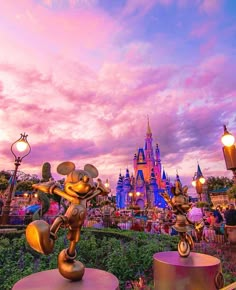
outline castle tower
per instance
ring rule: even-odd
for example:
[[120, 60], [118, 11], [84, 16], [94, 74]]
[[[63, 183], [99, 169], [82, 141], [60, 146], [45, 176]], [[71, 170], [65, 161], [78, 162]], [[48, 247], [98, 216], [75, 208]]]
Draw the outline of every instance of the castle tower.
[[155, 165], [154, 170], [155, 168], [155, 174], [157, 178], [157, 182], [159, 187], [162, 187], [161, 183], [162, 181], [161, 175], [162, 173], [162, 168], [160, 156], [160, 151], [159, 146], [160, 145], [156, 144], [155, 153]]
[[[120, 173], [119, 179], [117, 185], [117, 208], [124, 208], [125, 203], [128, 203], [124, 201], [130, 201], [129, 194], [133, 197], [132, 201], [141, 208], [151, 208], [155, 206], [163, 208], [167, 206], [166, 202], [161, 195], [162, 192], [167, 191], [170, 195], [170, 181], [167, 179], [165, 171], [162, 172], [162, 167], [160, 155], [160, 150], [158, 144], [156, 144], [155, 151], [154, 153], [152, 141], [153, 143], [152, 133], [148, 117], [147, 124], [147, 129], [145, 138], [144, 143], [144, 148], [140, 147], [134, 155], [133, 162], [133, 167], [134, 173], [131, 179], [127, 168], [126, 175], [122, 177]], [[118, 202], [122, 200], [125, 202]]]

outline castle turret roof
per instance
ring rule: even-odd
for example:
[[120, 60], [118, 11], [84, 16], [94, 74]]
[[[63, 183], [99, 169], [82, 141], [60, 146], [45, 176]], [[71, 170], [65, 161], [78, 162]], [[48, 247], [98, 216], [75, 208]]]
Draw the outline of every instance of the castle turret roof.
[[198, 163], [197, 170], [197, 178], [199, 178], [203, 176], [201, 169], [199, 164]]
[[152, 135], [152, 134], [149, 122], [149, 117], [147, 117], [148, 121], [147, 126], [147, 135]]
[[167, 180], [166, 174], [164, 169], [163, 171], [162, 178], [163, 180]]

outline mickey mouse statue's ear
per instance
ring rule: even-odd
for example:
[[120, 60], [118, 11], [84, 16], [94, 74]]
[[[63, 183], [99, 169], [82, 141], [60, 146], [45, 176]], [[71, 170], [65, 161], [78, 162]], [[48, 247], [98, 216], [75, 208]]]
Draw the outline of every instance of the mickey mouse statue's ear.
[[57, 172], [62, 175], [67, 175], [71, 172], [75, 170], [75, 164], [73, 162], [68, 161], [60, 163], [57, 167]]
[[86, 164], [84, 167], [84, 170], [88, 172], [91, 176], [92, 178], [96, 178], [98, 175], [99, 174], [97, 168], [94, 166], [90, 164]]

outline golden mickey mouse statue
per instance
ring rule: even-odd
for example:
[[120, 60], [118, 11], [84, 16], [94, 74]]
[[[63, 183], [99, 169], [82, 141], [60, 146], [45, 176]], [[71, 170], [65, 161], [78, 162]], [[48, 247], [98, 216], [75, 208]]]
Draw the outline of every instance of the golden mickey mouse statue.
[[190, 253], [194, 246], [194, 243], [192, 237], [189, 233], [194, 227], [198, 231], [203, 226], [202, 222], [196, 223], [190, 220], [187, 216], [188, 211], [190, 210], [191, 206], [187, 192], [188, 188], [187, 186], [182, 187], [181, 183], [177, 180], [174, 187], [172, 187], [172, 192], [174, 196], [171, 199], [167, 192], [164, 192], [162, 195], [165, 200], [172, 208], [173, 212], [176, 216], [175, 224], [172, 227], [178, 232], [180, 236], [180, 240], [178, 244], [178, 252], [181, 257], [188, 257]]
[[76, 256], [76, 245], [80, 238], [81, 228], [84, 222], [87, 212], [86, 205], [89, 200], [98, 195], [106, 195], [111, 191], [103, 185], [99, 178], [97, 184], [95, 184], [92, 179], [98, 177], [98, 170], [92, 164], [87, 164], [84, 166], [84, 170], [75, 170], [75, 163], [67, 161], [58, 165], [57, 172], [62, 175], [67, 175], [65, 182], [64, 190], [60, 189], [57, 185], [50, 183], [35, 184], [33, 187], [48, 194], [56, 194], [68, 200], [70, 204], [64, 215], [59, 215], [54, 221], [51, 226], [43, 220], [37, 220], [30, 223], [26, 229], [26, 238], [30, 246], [36, 251], [46, 255], [52, 253], [57, 235], [58, 230], [62, 227], [68, 229], [67, 239], [69, 240], [69, 247], [61, 251], [58, 257], [58, 268], [61, 275], [66, 278], [74, 281], [81, 280], [84, 274], [85, 268], [81, 262], [75, 260]]

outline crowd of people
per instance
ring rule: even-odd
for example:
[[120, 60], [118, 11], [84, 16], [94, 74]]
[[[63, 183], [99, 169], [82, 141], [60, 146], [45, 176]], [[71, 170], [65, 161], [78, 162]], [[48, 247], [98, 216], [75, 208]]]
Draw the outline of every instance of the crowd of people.
[[[163, 209], [155, 209], [144, 214], [141, 214], [134, 211], [121, 211], [114, 208], [107, 203], [103, 207], [95, 209], [88, 209], [88, 214], [84, 224], [85, 228], [92, 226], [96, 228], [111, 227], [116, 227], [122, 229], [147, 232], [151, 234], [163, 234], [174, 235], [179, 234], [172, 227], [175, 222], [175, 216], [170, 207]], [[206, 208], [207, 209], [197, 208], [194, 204], [187, 215], [189, 220], [196, 223], [202, 223], [202, 230], [198, 231], [192, 230], [192, 235], [195, 241], [203, 240], [208, 241], [212, 241], [220, 237], [220, 240], [227, 239], [227, 233], [226, 228], [229, 227], [236, 226], [236, 209], [234, 204], [230, 203], [225, 207], [218, 206], [214, 209]], [[16, 207], [17, 202], [13, 199], [11, 206], [12, 207], [10, 215], [17, 217], [18, 216], [26, 215], [29, 208], [29, 204], [19, 207], [19, 203]], [[52, 219], [57, 215], [60, 214], [60, 209], [54, 201], [51, 205], [46, 217]], [[4, 203], [2, 199], [0, 199], [0, 215], [2, 214], [2, 210]], [[35, 204], [40, 205], [36, 200], [32, 200], [30, 205]]]
[[[231, 203], [224, 208], [219, 206], [213, 209], [209, 209], [197, 208], [194, 204], [187, 215], [189, 220], [190, 220], [194, 223], [199, 223], [201, 230], [195, 230], [193, 226], [191, 233], [195, 241], [205, 240], [207, 242], [211, 241], [220, 242], [224, 241], [227, 237], [226, 226], [236, 226], [236, 212], [235, 205]], [[110, 215], [110, 226], [114, 224], [113, 220], [116, 220], [116, 226], [121, 229], [147, 232], [151, 234], [159, 234], [176, 235], [179, 233], [172, 227], [175, 222], [175, 216], [172, 211], [172, 209], [167, 207], [168, 208], [154, 210], [146, 219], [141, 216], [127, 214], [125, 216], [120, 214], [119, 211], [114, 211], [113, 219]], [[97, 220], [92, 226], [101, 228], [102, 227], [107, 227], [107, 216], [105, 221], [101, 213]]]

